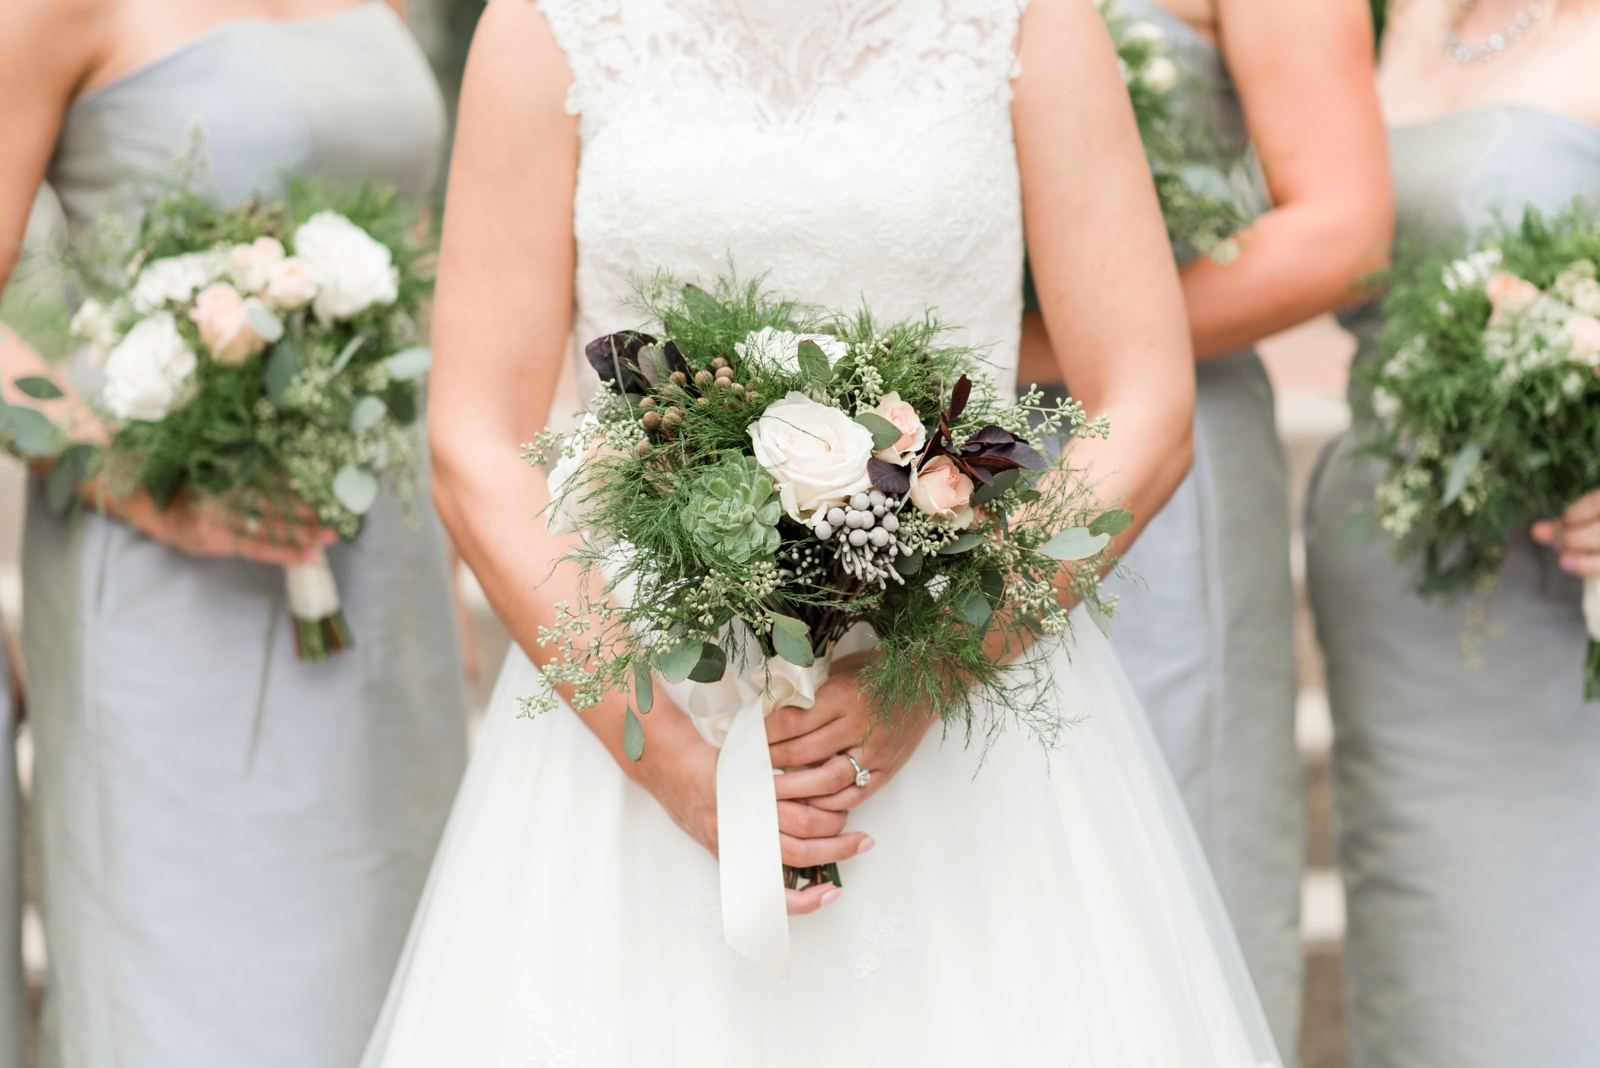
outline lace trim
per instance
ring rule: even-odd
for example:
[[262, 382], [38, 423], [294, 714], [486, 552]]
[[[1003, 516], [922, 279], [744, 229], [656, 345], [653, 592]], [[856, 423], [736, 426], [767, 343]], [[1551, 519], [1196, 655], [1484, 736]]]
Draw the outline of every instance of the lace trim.
[[877, 113], [889, 95], [917, 108], [969, 106], [999, 93], [1009, 98], [1009, 81], [1018, 74], [1013, 45], [1025, 0], [685, 0], [535, 0], [567, 57], [574, 78], [565, 104], [590, 133], [612, 115], [670, 95], [688, 122], [697, 108], [726, 117], [734, 107], [762, 126], [802, 125], [824, 119], [846, 121], [864, 114], [863, 100]]
[[537, 1012], [531, 1012], [529, 1018], [531, 1041], [528, 1062], [531, 1068], [580, 1068], [582, 1062], [578, 1053], [570, 1049], [560, 1047], [549, 1037], [548, 1030], [552, 1025], [549, 1020]]
[[867, 943], [867, 947], [858, 959], [854, 968], [854, 974], [857, 979], [865, 979], [882, 966], [888, 953], [896, 951], [909, 951], [913, 946], [903, 929], [903, 920], [890, 912], [874, 918], [869, 914], [863, 913], [858, 930], [858, 937]]

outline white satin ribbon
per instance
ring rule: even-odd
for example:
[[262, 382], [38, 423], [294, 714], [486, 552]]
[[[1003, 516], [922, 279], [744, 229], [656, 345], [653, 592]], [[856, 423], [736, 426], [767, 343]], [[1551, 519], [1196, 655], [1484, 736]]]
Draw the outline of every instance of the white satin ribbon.
[[1600, 642], [1600, 577], [1588, 576], [1584, 578], [1582, 607], [1588, 633], [1591, 640]]
[[295, 618], [314, 621], [332, 616], [339, 612], [341, 604], [334, 576], [323, 551], [318, 548], [314, 559], [304, 563], [286, 565], [285, 575], [290, 612]]
[[790, 943], [772, 768], [764, 725], [765, 716], [779, 707], [811, 708], [818, 688], [829, 678], [828, 660], [822, 658], [806, 669], [777, 657], [755, 665], [743, 675], [707, 684], [689, 682], [664, 685], [675, 702], [689, 714], [704, 739], [721, 750], [717, 768], [717, 806], [721, 907], [726, 944], [776, 976], [789, 979]]

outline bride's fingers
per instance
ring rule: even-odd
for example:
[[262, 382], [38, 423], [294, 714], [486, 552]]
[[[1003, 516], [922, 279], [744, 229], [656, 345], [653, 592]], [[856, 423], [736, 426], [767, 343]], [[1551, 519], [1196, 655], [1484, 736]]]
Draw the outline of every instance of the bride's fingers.
[[773, 767], [798, 767], [821, 763], [848, 748], [861, 745], [863, 740], [859, 731], [848, 719], [833, 721], [806, 735], [768, 746]]
[[834, 837], [806, 839], [780, 833], [780, 849], [784, 863], [792, 867], [805, 868], [840, 862], [870, 850], [876, 842], [869, 836], [859, 831]]
[[833, 795], [853, 783], [856, 773], [854, 768], [846, 757], [839, 753], [819, 766], [776, 776], [774, 780], [779, 801]]
[[764, 721], [769, 744], [782, 742], [809, 734], [838, 717], [839, 711], [833, 703], [819, 699], [811, 708], [804, 709], [791, 706], [776, 709], [765, 717]]
[[869, 790], [853, 785], [853, 777], [850, 785], [834, 794], [809, 798], [807, 802], [807, 806], [826, 811], [848, 812], [859, 806], [869, 795]]
[[838, 899], [841, 894], [840, 888], [828, 883], [820, 883], [801, 890], [785, 889], [787, 909], [788, 915], [800, 915], [812, 913]]
[[795, 801], [780, 801], [778, 805], [780, 832], [796, 838], [808, 839], [827, 838], [841, 835], [848, 820], [848, 812], [815, 809]]

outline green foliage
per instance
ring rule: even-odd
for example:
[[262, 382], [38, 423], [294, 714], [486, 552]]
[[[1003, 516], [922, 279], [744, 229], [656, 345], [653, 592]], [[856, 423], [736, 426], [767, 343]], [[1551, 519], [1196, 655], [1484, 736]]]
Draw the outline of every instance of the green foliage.
[[[1581, 199], [1549, 219], [1530, 207], [1517, 224], [1500, 223], [1481, 236], [1476, 253], [1464, 258], [1432, 257], [1406, 265], [1386, 298], [1385, 360], [1357, 374], [1371, 390], [1372, 427], [1365, 450], [1387, 461], [1388, 473], [1377, 492], [1376, 517], [1397, 538], [1397, 553], [1421, 553], [1423, 593], [1452, 595], [1493, 584], [1508, 536], [1529, 521], [1558, 514], [1576, 498], [1600, 485], [1600, 352], [1588, 352], [1568, 335], [1568, 322], [1600, 316], [1600, 286], [1593, 281], [1600, 258], [1600, 211]], [[1502, 272], [1536, 286], [1542, 292], [1529, 308], [1496, 311], [1486, 287]]]
[[[774, 297], [759, 284], [721, 278], [705, 289], [662, 275], [641, 287], [640, 307], [656, 325], [648, 338], [634, 338], [639, 374], [622, 366], [623, 340], [608, 339], [597, 357], [630, 392], [603, 391], [560, 456], [571, 470], [550, 508], [577, 521], [588, 537], [568, 558], [593, 579], [579, 603], [557, 605], [557, 624], [539, 634], [559, 654], [543, 668], [551, 683], [572, 685], [577, 708], [593, 707], [606, 692], [635, 693], [642, 663], [671, 680], [715, 678], [776, 655], [802, 666], [826, 654], [851, 626], [865, 622], [877, 634], [877, 646], [860, 679], [881, 720], [933, 713], [968, 736], [987, 736], [1008, 720], [1025, 723], [1048, 740], [1062, 724], [1051, 686], [1030, 667], [1002, 667], [985, 643], [1016, 649], [1036, 634], [1059, 641], [1071, 628], [1059, 594], [1088, 601], [1105, 617], [1112, 608], [1099, 594], [1099, 570], [1108, 564], [1106, 540], [1078, 532], [1097, 544], [1066, 568], [1044, 548], [1061, 530], [1117, 523], [1122, 513], [1106, 513], [1080, 473], [1060, 463], [1046, 470], [1007, 470], [982, 492], [980, 510], [965, 530], [921, 512], [904, 496], [880, 493], [884, 510], [896, 517], [894, 575], [873, 580], [845, 570], [846, 531], [828, 541], [782, 510], [770, 476], [752, 456], [751, 428], [774, 401], [799, 392], [889, 437], [867, 414], [890, 392], [912, 406], [931, 434], [945, 424], [957, 451], [976, 433], [1027, 435], [1030, 417], [1042, 419], [1045, 434], [1065, 428], [1081, 437], [1103, 436], [1108, 428], [1069, 400], [1048, 408], [1035, 391], [1014, 404], [1001, 399], [974, 349], [948, 344], [944, 328], [931, 316], [886, 324], [867, 311], [834, 315]], [[762, 350], [758, 335], [769, 328], [827, 342], [790, 345], [788, 363]], [[951, 401], [965, 375], [971, 382], [971, 399], [953, 416]], [[533, 462], [547, 462], [552, 441], [527, 449]], [[980, 721], [979, 705], [1001, 712]]]

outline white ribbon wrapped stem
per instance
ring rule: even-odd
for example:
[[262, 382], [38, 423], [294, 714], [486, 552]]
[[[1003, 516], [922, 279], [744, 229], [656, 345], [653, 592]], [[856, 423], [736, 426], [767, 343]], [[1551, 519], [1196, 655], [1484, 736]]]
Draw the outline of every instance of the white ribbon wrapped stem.
[[708, 684], [664, 684], [671, 697], [688, 713], [705, 740], [720, 748], [717, 771], [717, 818], [722, 918], [726, 944], [776, 976], [789, 979], [790, 943], [773, 777], [764, 724], [765, 716], [779, 707], [811, 708], [818, 688], [829, 678], [828, 660], [822, 659], [805, 669], [775, 657], [757, 665], [743, 675]]
[[287, 565], [285, 571], [288, 600], [291, 613], [297, 619], [316, 621], [331, 617], [340, 611], [341, 605], [335, 579], [324, 552], [318, 548], [314, 558], [303, 563]]
[[1584, 580], [1582, 606], [1588, 634], [1591, 640], [1600, 642], [1600, 577], [1586, 576]]

